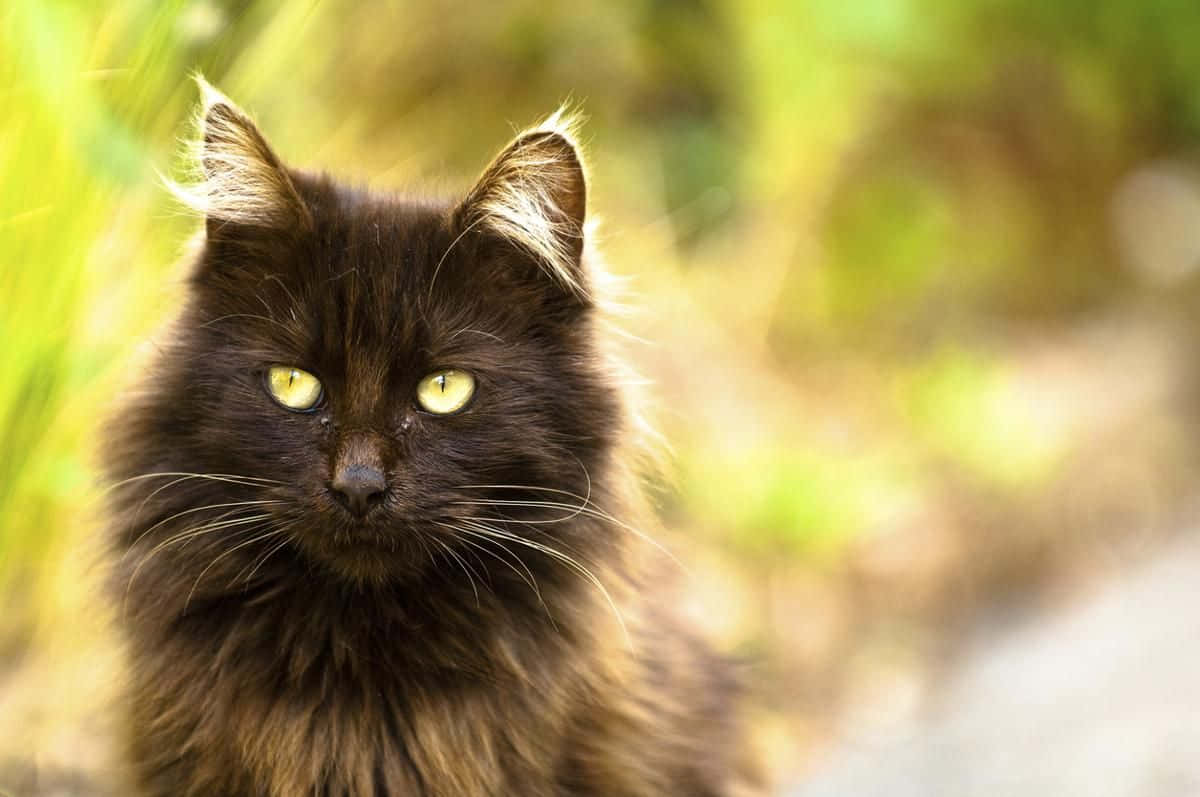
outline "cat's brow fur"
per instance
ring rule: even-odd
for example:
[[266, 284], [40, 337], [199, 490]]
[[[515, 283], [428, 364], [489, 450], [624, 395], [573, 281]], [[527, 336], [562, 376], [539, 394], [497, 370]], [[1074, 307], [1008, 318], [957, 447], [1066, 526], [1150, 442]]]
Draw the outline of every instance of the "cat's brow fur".
[[[584, 236], [585, 182], [577, 145], [559, 120], [519, 135], [460, 202], [423, 201], [362, 192], [284, 166], [244, 112], [213, 90], [205, 90], [199, 160], [203, 180], [184, 195], [205, 213], [205, 241], [193, 267], [187, 300], [158, 357], [112, 422], [106, 454], [115, 566], [112, 583], [129, 651], [128, 723], [130, 790], [141, 795], [431, 795], [733, 795], [752, 788], [730, 665], [706, 649], [664, 603], [659, 558], [650, 554], [630, 451], [630, 417], [605, 355]], [[330, 477], [339, 464], [367, 457], [387, 475], [388, 489], [380, 507], [355, 519], [331, 500]], [[444, 418], [420, 412], [412, 400], [418, 379], [442, 366], [474, 373], [478, 392], [466, 411]], [[325, 397], [313, 413], [289, 413], [266, 396], [261, 375], [273, 363], [304, 367], [323, 381]]]

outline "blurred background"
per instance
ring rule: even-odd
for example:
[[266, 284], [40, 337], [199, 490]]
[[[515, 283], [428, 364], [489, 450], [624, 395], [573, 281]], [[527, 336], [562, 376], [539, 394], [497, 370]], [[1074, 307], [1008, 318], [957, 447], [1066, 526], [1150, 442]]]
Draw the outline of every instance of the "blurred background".
[[[162, 190], [156, 172], [178, 173], [197, 69], [254, 115], [285, 160], [382, 188], [463, 189], [511, 134], [572, 98], [586, 112], [592, 198], [611, 270], [632, 278], [631, 357], [651, 381], [655, 418], [672, 452], [656, 493], [670, 546], [692, 569], [685, 607], [725, 649], [747, 660], [756, 736], [787, 794], [836, 780], [847, 751], [909, 749], [977, 697], [964, 677], [1000, 654], [1012, 656], [978, 710], [982, 727], [1007, 729], [1031, 743], [1018, 760], [1003, 732], [931, 753], [920, 772], [967, 765], [979, 754], [1010, 775], [1050, 756], [1053, 741], [1078, 738], [1120, 696], [1176, 676], [1176, 707], [1141, 718], [1172, 738], [1183, 769], [1112, 794], [1200, 794], [1200, 741], [1179, 737], [1178, 712], [1200, 715], [1187, 667], [1158, 678], [1138, 669], [1200, 645], [1198, 625], [1103, 648], [1157, 622], [1195, 616], [1198, 596], [1168, 586], [1194, 582], [1200, 560], [1190, 540], [1200, 440], [1195, 433], [1200, 235], [1200, 7], [1192, 0], [799, 0], [582, 0], [576, 3], [349, 0], [318, 2], [8, 0], [0, 9], [0, 757], [103, 769], [106, 712], [96, 709], [120, 671], [95, 590], [99, 520], [93, 466], [97, 433], [146, 344], [179, 301], [183, 244], [198, 226]], [[1094, 698], [1057, 708], [1052, 686], [1035, 708], [1022, 701], [1040, 678], [1097, 679]], [[1126, 607], [1076, 629], [1071, 618], [1108, 599]], [[1121, 650], [1137, 652], [1127, 670], [1095, 672]], [[1056, 725], [1032, 712], [1073, 711]], [[966, 786], [912, 793], [975, 794]], [[1120, 734], [1096, 749], [1121, 749]]]

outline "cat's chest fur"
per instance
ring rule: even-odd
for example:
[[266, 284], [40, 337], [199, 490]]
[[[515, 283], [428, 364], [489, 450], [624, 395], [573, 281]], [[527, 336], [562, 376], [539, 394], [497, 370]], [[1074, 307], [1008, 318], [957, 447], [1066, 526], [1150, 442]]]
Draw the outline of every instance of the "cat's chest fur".
[[542, 636], [535, 628], [517, 631], [499, 624], [466, 632], [454, 616], [434, 617], [368, 601], [295, 593], [240, 607], [202, 607], [177, 621], [169, 633], [139, 652], [137, 720], [156, 726], [168, 749], [187, 751], [183, 757], [158, 762], [165, 794], [380, 795], [550, 794], [565, 751], [558, 750], [571, 719], [572, 692], [585, 690], [580, 674], [564, 666], [567, 637]]

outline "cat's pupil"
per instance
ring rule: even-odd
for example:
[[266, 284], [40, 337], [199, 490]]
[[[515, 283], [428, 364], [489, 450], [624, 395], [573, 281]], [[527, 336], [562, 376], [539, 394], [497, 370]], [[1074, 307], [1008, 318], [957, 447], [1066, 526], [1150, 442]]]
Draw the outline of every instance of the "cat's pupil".
[[446, 375], [440, 375], [435, 379], [441, 391], [441, 392], [445, 393], [446, 380]]

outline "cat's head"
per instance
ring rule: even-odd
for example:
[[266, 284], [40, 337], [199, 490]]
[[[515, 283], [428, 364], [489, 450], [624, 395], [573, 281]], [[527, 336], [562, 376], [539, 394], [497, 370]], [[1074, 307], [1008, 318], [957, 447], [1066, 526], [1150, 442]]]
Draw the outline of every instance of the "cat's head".
[[[620, 425], [619, 401], [595, 345], [593, 281], [584, 252], [586, 184], [577, 144], [561, 114], [518, 136], [487, 167], [473, 188], [448, 202], [422, 201], [355, 190], [286, 167], [245, 113], [205, 84], [198, 162], [203, 178], [184, 195], [205, 214], [205, 240], [190, 279], [188, 306], [147, 380], [148, 392], [129, 411], [116, 475], [137, 477], [145, 473], [228, 474], [230, 481], [197, 478], [156, 494], [148, 520], [228, 497], [261, 503], [230, 511], [266, 520], [229, 525], [195, 543], [177, 564], [185, 569], [226, 553], [219, 570], [243, 570], [276, 544], [333, 573], [361, 582], [379, 582], [420, 568], [467, 545], [489, 547], [484, 529], [533, 537], [535, 526], [513, 525], [536, 514], [563, 517], [586, 502], [590, 484], [603, 473]], [[125, 532], [130, 540], [145, 530], [141, 521]], [[143, 495], [166, 482], [151, 478]]]

